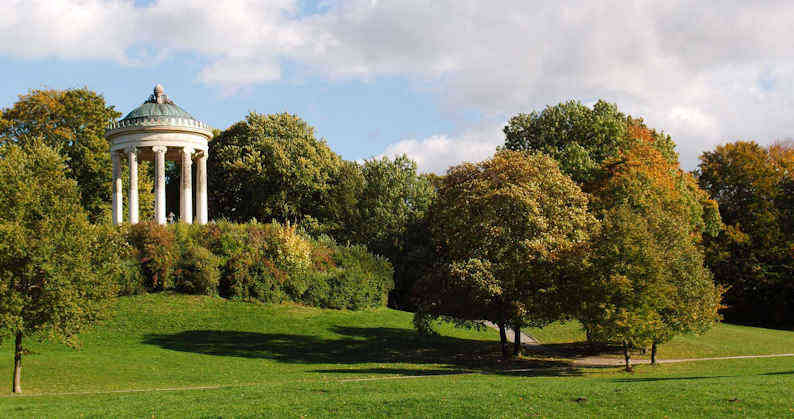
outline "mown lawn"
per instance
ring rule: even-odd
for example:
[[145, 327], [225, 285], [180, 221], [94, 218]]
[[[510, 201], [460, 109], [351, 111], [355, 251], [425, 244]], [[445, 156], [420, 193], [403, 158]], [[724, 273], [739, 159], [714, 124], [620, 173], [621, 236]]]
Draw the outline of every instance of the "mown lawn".
[[[671, 341], [659, 347], [659, 359], [669, 359], [715, 357], [741, 355], [773, 354], [794, 353], [794, 332], [790, 331], [760, 328], [721, 323], [702, 335], [682, 335], [676, 337]], [[540, 329], [535, 328], [527, 330], [527, 334], [531, 335], [543, 343], [554, 344], [562, 344], [586, 341], [586, 337], [579, 323], [574, 321], [563, 323], [555, 323]]]
[[[143, 417], [254, 416], [519, 416], [530, 415], [553, 416], [609, 415], [614, 416], [778, 416], [794, 414], [794, 398], [790, 391], [794, 382], [794, 358], [708, 361], [654, 367], [641, 365], [632, 375], [615, 368], [572, 368], [563, 360], [548, 358], [502, 362], [499, 357], [495, 330], [475, 331], [442, 326], [440, 337], [424, 338], [416, 335], [411, 328], [411, 314], [387, 309], [357, 312], [314, 309], [295, 305], [265, 305], [226, 301], [217, 298], [156, 294], [118, 299], [114, 319], [82, 336], [82, 350], [72, 350], [56, 344], [29, 344], [33, 354], [26, 357], [23, 370], [23, 396], [11, 396], [5, 388], [0, 407], [1, 417], [84, 416]], [[768, 343], [761, 348], [778, 349], [791, 341], [791, 332], [771, 333], [761, 329], [756, 340], [751, 328], [726, 328], [724, 334], [737, 329], [747, 334], [724, 340], [739, 349], [750, 339]], [[0, 366], [11, 376], [12, 357], [9, 342], [3, 342]], [[706, 346], [694, 340], [692, 353]], [[505, 369], [529, 369], [516, 373]]]

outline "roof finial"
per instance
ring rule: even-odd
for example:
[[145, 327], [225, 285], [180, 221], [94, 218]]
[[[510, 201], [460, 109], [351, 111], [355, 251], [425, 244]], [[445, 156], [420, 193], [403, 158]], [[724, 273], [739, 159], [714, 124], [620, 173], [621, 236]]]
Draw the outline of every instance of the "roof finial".
[[153, 93], [145, 103], [168, 104], [173, 104], [173, 102], [169, 99], [167, 95], [164, 94], [164, 89], [161, 84], [157, 84], [153, 89]]

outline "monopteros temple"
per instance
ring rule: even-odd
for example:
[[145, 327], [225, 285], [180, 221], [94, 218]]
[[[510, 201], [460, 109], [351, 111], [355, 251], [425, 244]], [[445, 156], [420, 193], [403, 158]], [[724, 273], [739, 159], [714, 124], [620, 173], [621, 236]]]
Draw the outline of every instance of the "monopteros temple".
[[154, 216], [157, 223], [166, 224], [165, 160], [178, 161], [181, 165], [179, 220], [186, 223], [193, 223], [193, 192], [192, 163], [196, 160], [195, 205], [196, 210], [195, 221], [200, 224], [206, 224], [208, 220], [207, 199], [207, 172], [208, 142], [212, 135], [212, 130], [208, 125], [195, 119], [166, 96], [161, 85], [157, 85], [149, 99], [118, 122], [113, 123], [106, 129], [106, 137], [109, 141], [113, 167], [113, 224], [118, 225], [123, 223], [123, 212], [121, 160], [127, 158], [129, 174], [128, 209], [128, 222], [135, 225], [139, 220], [138, 191], [138, 160], [155, 161], [155, 187]]

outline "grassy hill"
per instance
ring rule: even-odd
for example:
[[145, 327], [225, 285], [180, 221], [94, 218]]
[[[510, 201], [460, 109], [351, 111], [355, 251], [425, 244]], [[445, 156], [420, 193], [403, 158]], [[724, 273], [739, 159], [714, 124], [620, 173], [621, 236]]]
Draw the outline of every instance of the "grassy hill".
[[[703, 335], [690, 334], [677, 336], [671, 341], [659, 347], [659, 358], [664, 359], [714, 357], [741, 355], [748, 355], [794, 353], [794, 332], [790, 331], [751, 327], [721, 323], [717, 325]], [[586, 336], [577, 320], [564, 323], [555, 323], [540, 329], [530, 329], [526, 332], [545, 344], [562, 344], [586, 341]]]
[[[614, 368], [571, 368], [561, 359], [526, 359], [504, 363], [499, 358], [495, 330], [477, 331], [441, 326], [441, 337], [419, 338], [411, 328], [411, 313], [382, 309], [355, 312], [317, 309], [294, 305], [267, 305], [233, 302], [217, 298], [162, 294], [119, 298], [113, 319], [82, 336], [82, 349], [74, 350], [55, 344], [30, 344], [23, 368], [23, 396], [0, 396], [0, 416], [112, 416], [116, 417], [253, 416], [505, 416], [532, 415], [555, 416], [607, 415], [629, 416], [774, 415], [791, 414], [794, 398], [788, 390], [794, 383], [794, 358], [715, 361], [641, 368], [631, 375]], [[683, 338], [678, 354], [699, 353], [717, 341], [725, 341], [719, 350], [751, 348], [776, 352], [794, 341], [794, 333], [722, 326], [715, 337]], [[11, 377], [12, 357], [9, 342], [2, 343], [0, 366]], [[544, 331], [546, 336], [572, 334], [576, 327], [557, 325]], [[766, 343], [752, 347], [753, 340]]]

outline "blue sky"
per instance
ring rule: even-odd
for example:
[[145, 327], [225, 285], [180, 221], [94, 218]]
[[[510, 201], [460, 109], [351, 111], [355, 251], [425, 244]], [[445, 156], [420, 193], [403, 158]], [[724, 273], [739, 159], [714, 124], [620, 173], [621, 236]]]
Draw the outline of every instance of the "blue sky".
[[19, 94], [33, 88], [87, 87], [101, 93], [124, 114], [145, 100], [155, 83], [162, 83], [170, 97], [195, 116], [221, 129], [243, 118], [250, 111], [269, 113], [287, 111], [303, 117], [343, 157], [353, 160], [404, 153], [417, 160], [422, 171], [442, 172], [450, 164], [487, 158], [502, 141], [501, 128], [510, 116], [574, 98], [588, 104], [601, 97], [673, 136], [686, 169], [695, 168], [698, 154], [728, 140], [751, 139], [765, 143], [793, 136], [794, 52], [790, 44], [794, 5], [779, 1], [664, 2], [518, 1], [417, 1], [177, 0], [4, 0], [0, 5], [0, 105], [9, 107]]

